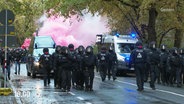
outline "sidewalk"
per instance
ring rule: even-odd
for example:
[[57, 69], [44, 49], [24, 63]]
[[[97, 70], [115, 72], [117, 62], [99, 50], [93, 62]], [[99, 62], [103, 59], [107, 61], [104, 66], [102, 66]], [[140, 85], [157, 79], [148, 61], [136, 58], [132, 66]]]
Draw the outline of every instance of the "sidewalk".
[[[15, 97], [14, 93], [11, 94], [6, 96], [4, 95], [0, 95], [0, 104], [18, 104]], [[11, 82], [11, 80], [9, 81], [7, 81], [7, 85], [8, 87], [6, 88], [11, 88], [13, 90]], [[0, 68], [0, 73], [2, 77], [2, 71]], [[0, 88], [4, 88], [2, 87], [0, 86]], [[11, 74], [13, 74], [12, 71]], [[12, 78], [12, 75], [11, 76]], [[3, 86], [4, 86], [4, 85], [3, 84]]]

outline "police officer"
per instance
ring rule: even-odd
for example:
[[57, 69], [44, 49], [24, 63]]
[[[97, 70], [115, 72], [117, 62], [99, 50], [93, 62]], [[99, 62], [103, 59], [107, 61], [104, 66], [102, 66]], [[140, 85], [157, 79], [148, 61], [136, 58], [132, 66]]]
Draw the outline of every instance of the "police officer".
[[167, 68], [167, 62], [169, 54], [166, 48], [166, 45], [164, 44], [161, 45], [160, 56], [160, 65], [159, 63], [160, 67], [161, 79], [163, 85], [165, 85], [167, 82], [168, 84], [167, 79], [167, 70], [168, 66]]
[[154, 91], [155, 89], [155, 82], [158, 78], [159, 76], [159, 72], [158, 65], [160, 62], [160, 54], [156, 47], [156, 43], [154, 41], [150, 43], [150, 52], [148, 54], [148, 61], [150, 65], [150, 86]]
[[70, 69], [72, 72], [72, 85], [75, 89], [76, 87], [76, 82], [77, 68], [76, 55], [76, 51], [74, 49], [74, 45], [73, 44], [69, 44], [68, 46], [69, 50], [72, 60], [70, 61], [72, 61], [71, 65], [71, 69]]
[[109, 56], [108, 63], [108, 78], [110, 81], [111, 73], [112, 71], [112, 74], [113, 82], [116, 78], [116, 72], [117, 58], [116, 53], [114, 51], [112, 46], [110, 46], [109, 51], [108, 58]]
[[60, 56], [59, 63], [61, 64], [61, 68], [62, 72], [61, 74], [62, 80], [62, 91], [65, 92], [69, 92], [71, 88], [71, 67], [72, 57], [69, 51], [68, 47], [64, 47], [66, 46], [62, 47], [61, 58]]
[[97, 55], [99, 70], [102, 81], [105, 81], [107, 73], [108, 67], [108, 55], [107, 50], [105, 46], [102, 46], [101, 50]]
[[84, 74], [85, 87], [85, 91], [93, 91], [93, 87], [94, 73], [94, 68], [96, 65], [96, 57], [93, 53], [93, 48], [91, 46], [87, 46], [86, 49], [83, 61], [84, 67], [84, 72], [83, 70]]
[[40, 57], [39, 62], [41, 66], [41, 67], [43, 70], [44, 84], [44, 86], [47, 86], [47, 83], [49, 86], [50, 82], [50, 73], [52, 66], [52, 57], [50, 53], [49, 55], [49, 49], [48, 48], [44, 48], [43, 51], [43, 53]]
[[85, 50], [84, 46], [80, 45], [77, 49], [78, 49], [78, 53], [76, 54], [77, 66], [77, 71], [76, 75], [77, 74], [76, 81], [77, 87], [76, 85], [77, 89], [81, 90], [84, 89], [84, 72], [83, 74], [84, 68], [83, 62], [85, 51]]
[[130, 57], [132, 65], [133, 63], [134, 65], [136, 76], [136, 80], [138, 89], [136, 90], [140, 91], [143, 91], [144, 89], [144, 74], [145, 70], [144, 72], [145, 68], [146, 58], [147, 57], [145, 51], [144, 53], [142, 42], [138, 41], [136, 44], [136, 49], [133, 50]]
[[54, 67], [59, 69], [54, 69], [58, 71], [55, 72], [59, 72], [57, 74], [56, 84], [58, 85], [55, 87], [61, 89], [62, 87], [62, 81], [63, 83], [62, 76], [62, 71], [63, 73], [62, 65], [63, 63], [62, 62], [63, 58], [62, 60], [64, 51], [64, 46], [61, 46], [61, 49], [58, 49], [58, 55], [55, 60], [54, 58], [55, 61], [54, 62]]
[[182, 81], [183, 85], [184, 83], [184, 49], [182, 47], [179, 52], [180, 54], [181, 66], [181, 72], [182, 70], [181, 75], [183, 83]]
[[170, 81], [170, 85], [173, 86], [174, 82], [174, 78], [176, 75], [177, 87], [181, 87], [181, 62], [180, 57], [178, 51], [179, 50], [175, 47], [172, 48], [172, 53], [169, 57], [169, 61], [168, 59], [169, 63], [170, 67], [171, 67], [171, 71], [169, 81]]
[[52, 55], [52, 61], [53, 59], [52, 63], [53, 62], [54, 76], [54, 86], [55, 88], [58, 87], [58, 81], [59, 75], [58, 77], [59, 68], [57, 64], [57, 58], [58, 58], [60, 53], [58, 52], [61, 50], [61, 46], [59, 45], [57, 45], [55, 51]]
[[[144, 72], [145, 70], [144, 75], [144, 82], [147, 82], [148, 80], [150, 71], [150, 67], [149, 58], [147, 57], [145, 65], [145, 69]], [[148, 55], [150, 51], [148, 44], [145, 44], [144, 46], [144, 50], [147, 56], [148, 56]]]

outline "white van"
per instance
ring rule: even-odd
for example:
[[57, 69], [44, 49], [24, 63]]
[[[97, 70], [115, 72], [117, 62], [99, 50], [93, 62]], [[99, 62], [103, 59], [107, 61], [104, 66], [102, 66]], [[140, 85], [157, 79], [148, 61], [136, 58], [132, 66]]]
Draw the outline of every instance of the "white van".
[[132, 35], [114, 35], [116, 36], [108, 35], [97, 35], [97, 42], [99, 42], [101, 38], [101, 44], [109, 44], [107, 45], [108, 47], [113, 46], [114, 48], [114, 50], [117, 56], [118, 61], [117, 68], [118, 71], [123, 71], [121, 72], [126, 73], [130, 71], [133, 71], [134, 69], [133, 67], [129, 66], [130, 58], [131, 51], [135, 48], [135, 45], [138, 40], [139, 39], [137, 39], [135, 34], [130, 34]]
[[[43, 48], [47, 48], [49, 49], [49, 53], [51, 54], [55, 52], [55, 45], [56, 45], [54, 41], [51, 36], [36, 36], [34, 37], [33, 50], [32, 57], [33, 61], [28, 63], [27, 64], [27, 74], [28, 76], [32, 76], [33, 78], [36, 77], [36, 74], [41, 74], [43, 73], [43, 69], [42, 71], [39, 66], [39, 62], [38, 62], [40, 57], [43, 53]], [[53, 69], [52, 72], [53, 74]]]

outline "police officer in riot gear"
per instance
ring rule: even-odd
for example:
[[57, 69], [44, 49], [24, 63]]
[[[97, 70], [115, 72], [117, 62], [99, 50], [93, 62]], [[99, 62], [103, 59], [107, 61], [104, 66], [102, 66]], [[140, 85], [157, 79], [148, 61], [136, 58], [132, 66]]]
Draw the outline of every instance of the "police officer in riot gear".
[[82, 90], [84, 87], [84, 72], [83, 74], [84, 68], [83, 62], [85, 51], [85, 50], [84, 46], [80, 45], [77, 49], [78, 49], [78, 53], [76, 54], [77, 66], [76, 81], [76, 86], [77, 84], [76, 88], [80, 90]]
[[76, 55], [76, 51], [74, 49], [74, 45], [73, 44], [69, 44], [68, 46], [69, 50], [72, 60], [70, 61], [72, 61], [71, 65], [71, 69], [70, 69], [72, 72], [72, 85], [75, 89], [76, 85], [76, 80], [77, 70], [77, 66]]
[[181, 63], [181, 72], [182, 70], [181, 74], [182, 82], [184, 85], [184, 49], [182, 47], [179, 51]]
[[169, 57], [168, 62], [169, 60], [169, 64], [171, 69], [170, 68], [171, 73], [170, 71], [170, 76], [169, 81], [171, 86], [173, 86], [174, 82], [174, 78], [176, 75], [177, 87], [181, 87], [181, 62], [180, 57], [178, 51], [179, 50], [175, 47], [171, 49], [173, 50], [171, 51], [172, 53]]
[[62, 84], [63, 80], [62, 79], [62, 75], [63, 71], [62, 66], [63, 63], [62, 62], [63, 58], [62, 60], [64, 51], [64, 46], [61, 46], [61, 49], [58, 50], [58, 58], [57, 56], [54, 62], [54, 68], [59, 68], [55, 70], [57, 70], [57, 72], [58, 72], [56, 76], [57, 76], [56, 82], [57, 86], [55, 87], [61, 89], [62, 88]]
[[40, 57], [39, 62], [41, 66], [40, 66], [43, 70], [44, 84], [44, 86], [47, 86], [47, 83], [49, 86], [50, 82], [50, 73], [52, 66], [52, 57], [49, 53], [49, 49], [48, 48], [44, 48], [43, 51], [43, 53]]
[[63, 92], [68, 91], [66, 92], [70, 91], [71, 85], [71, 64], [72, 58], [70, 53], [68, 47], [63, 46], [65, 47], [62, 48], [62, 53], [60, 54], [62, 54], [59, 60], [60, 65], [61, 63], [62, 75], [61, 73], [62, 81], [62, 91], [65, 91]]
[[144, 72], [145, 68], [146, 58], [147, 57], [145, 51], [144, 52], [142, 42], [138, 41], [136, 44], [136, 49], [133, 50], [130, 57], [131, 63], [134, 64], [135, 71], [136, 75], [136, 80], [138, 89], [136, 90], [141, 91], [144, 89], [144, 74], [145, 70]]
[[[144, 82], [147, 82], [149, 77], [150, 70], [150, 66], [149, 59], [148, 56], [146, 60], [145, 67], [145, 68], [144, 72], [145, 70], [144, 75]], [[144, 50], [146, 54], [147, 57], [148, 55], [150, 51], [148, 44], [145, 44], [143, 50], [144, 48]]]
[[108, 55], [107, 50], [105, 46], [102, 46], [101, 51], [97, 54], [98, 64], [100, 74], [102, 81], [105, 81], [107, 73], [108, 67]]
[[159, 76], [159, 72], [158, 65], [160, 62], [160, 54], [156, 47], [156, 43], [154, 41], [150, 43], [150, 52], [148, 54], [148, 61], [150, 65], [150, 86], [154, 91], [155, 89], [155, 82], [158, 78]]
[[85, 89], [85, 91], [93, 91], [93, 87], [94, 73], [94, 68], [96, 65], [96, 57], [93, 53], [93, 48], [91, 46], [87, 46], [86, 49], [83, 61], [84, 69], [83, 71], [84, 75]]
[[54, 87], [58, 87], [58, 84], [59, 80], [58, 82], [59, 75], [58, 77], [59, 68], [56, 62], [57, 62], [57, 58], [58, 58], [60, 53], [58, 52], [61, 51], [61, 46], [59, 45], [57, 45], [55, 51], [52, 55], [53, 62], [52, 60], [53, 64], [54, 74]]
[[161, 79], [163, 85], [166, 85], [164, 84], [168, 83], [167, 78], [167, 70], [168, 66], [167, 68], [167, 62], [169, 54], [166, 48], [166, 45], [162, 44], [161, 46], [160, 55], [160, 65], [159, 63], [160, 67]]
[[117, 58], [116, 53], [114, 51], [112, 46], [110, 46], [109, 51], [108, 58], [109, 56], [108, 63], [108, 78], [110, 81], [111, 73], [112, 71], [112, 77], [114, 81], [116, 78], [116, 72]]

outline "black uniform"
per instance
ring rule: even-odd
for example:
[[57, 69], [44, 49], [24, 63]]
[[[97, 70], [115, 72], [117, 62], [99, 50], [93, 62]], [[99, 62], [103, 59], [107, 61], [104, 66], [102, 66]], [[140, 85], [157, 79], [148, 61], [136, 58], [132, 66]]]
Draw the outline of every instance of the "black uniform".
[[175, 46], [172, 50], [172, 54], [170, 55], [168, 60], [169, 62], [169, 64], [171, 68], [170, 70], [171, 72], [170, 71], [170, 76], [169, 81], [171, 86], [173, 86], [174, 82], [174, 78], [176, 75], [177, 86], [180, 87], [181, 87], [181, 62], [180, 57], [178, 51], [178, 50]]
[[61, 46], [58, 45], [58, 47], [57, 45], [55, 51], [52, 55], [52, 61], [53, 59], [52, 63], [53, 62], [54, 76], [54, 87], [59, 87], [58, 84], [60, 82], [62, 81], [59, 81], [59, 75], [58, 77], [59, 67], [56, 62], [57, 62], [57, 58], [58, 58], [60, 53], [58, 52], [61, 50]]
[[59, 74], [62, 74], [60, 76], [62, 77], [61, 88], [62, 86], [62, 91], [70, 91], [71, 85], [71, 66], [72, 58], [70, 52], [69, 54], [69, 50], [68, 47], [64, 47], [62, 48], [61, 57], [60, 55], [58, 62], [59, 60], [59, 64], [62, 66], [60, 66], [60, 70], [63, 72]]
[[184, 49], [180, 49], [180, 54], [181, 66], [181, 71], [182, 71], [181, 75], [182, 79], [182, 83], [184, 84]]
[[156, 48], [156, 43], [155, 42], [151, 42], [150, 45], [150, 52], [148, 54], [148, 61], [150, 65], [150, 80], [151, 78], [150, 82], [150, 86], [154, 91], [155, 89], [155, 81], [158, 79], [159, 75], [159, 71], [158, 66], [160, 62], [160, 54], [158, 50]]
[[72, 60], [70, 61], [72, 61], [71, 65], [71, 69], [70, 69], [72, 72], [72, 85], [75, 89], [76, 87], [76, 81], [77, 77], [76, 79], [77, 75], [77, 66], [76, 55], [76, 51], [74, 49], [74, 45], [73, 44], [69, 44], [68, 46], [69, 50]]
[[110, 46], [109, 51], [108, 58], [109, 56], [108, 61], [108, 78], [110, 81], [111, 73], [112, 71], [112, 77], [114, 81], [116, 78], [116, 74], [117, 68], [116, 70], [117, 61], [117, 57], [115, 51], [114, 53], [112, 46], [111, 48]]
[[108, 67], [108, 54], [106, 48], [107, 47], [102, 46], [101, 51], [97, 54], [98, 64], [100, 74], [102, 81], [105, 81], [107, 73]]
[[50, 73], [52, 66], [52, 57], [50, 53], [49, 55], [49, 51], [48, 48], [44, 48], [43, 51], [44, 54], [40, 56], [39, 62], [41, 66], [39, 67], [43, 69], [43, 73], [44, 77], [43, 75], [44, 79], [44, 86], [47, 86], [47, 83], [49, 86], [50, 82]]
[[77, 76], [76, 79], [77, 89], [83, 89], [84, 87], [84, 72], [83, 74], [84, 69], [83, 58], [84, 60], [85, 51], [84, 47], [82, 45], [78, 47], [78, 53], [76, 54], [77, 66], [77, 74], [76, 72]]
[[168, 83], [167, 72], [167, 67], [168, 69], [167, 64], [169, 54], [167, 50], [166, 49], [166, 45], [161, 45], [160, 58], [160, 66], [161, 80], [163, 85], [166, 85], [164, 84]]
[[144, 51], [142, 47], [142, 43], [138, 41], [136, 44], [137, 48], [132, 51], [130, 58], [131, 59], [131, 63], [134, 64], [135, 71], [136, 75], [136, 80], [138, 89], [136, 90], [141, 91], [144, 89], [144, 74], [145, 70], [144, 72], [145, 68], [146, 58], [147, 57], [145, 52]]
[[87, 46], [83, 61], [84, 67], [84, 72], [83, 70], [84, 74], [85, 88], [86, 91], [93, 91], [93, 86], [94, 72], [94, 68], [96, 65], [96, 57], [93, 53], [93, 48], [91, 46]]
[[[149, 57], [147, 57], [146, 62], [145, 64], [145, 68], [144, 72], [145, 70], [144, 75], [144, 82], [147, 82], [149, 77], [150, 69]], [[144, 46], [144, 50], [146, 54], [146, 56], [148, 56], [148, 54], [149, 54], [151, 50], [149, 48], [147, 44]]]

